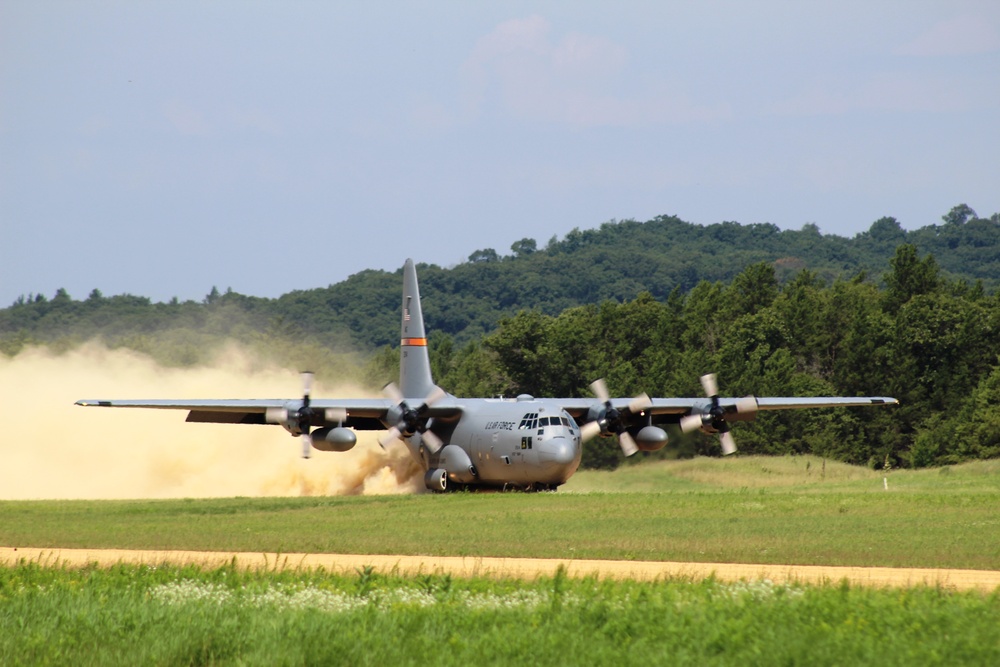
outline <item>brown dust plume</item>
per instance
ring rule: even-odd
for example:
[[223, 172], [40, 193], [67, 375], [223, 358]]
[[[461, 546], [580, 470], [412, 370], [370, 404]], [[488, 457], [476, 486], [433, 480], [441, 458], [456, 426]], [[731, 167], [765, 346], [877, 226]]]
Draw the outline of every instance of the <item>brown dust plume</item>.
[[[99, 499], [383, 494], [419, 492], [423, 487], [420, 470], [400, 443], [385, 452], [377, 445], [377, 432], [358, 432], [358, 445], [347, 453], [314, 452], [310, 460], [301, 459], [301, 442], [279, 426], [187, 424], [185, 411], [75, 407], [77, 399], [297, 398], [300, 391], [297, 371], [276, 368], [261, 369], [239, 348], [230, 348], [209, 366], [183, 369], [161, 367], [147, 356], [125, 350], [109, 350], [97, 344], [89, 344], [62, 355], [41, 348], [28, 348], [11, 359], [0, 355], [0, 499]], [[352, 387], [328, 387], [318, 377], [312, 393], [314, 398], [361, 397], [372, 394]]]

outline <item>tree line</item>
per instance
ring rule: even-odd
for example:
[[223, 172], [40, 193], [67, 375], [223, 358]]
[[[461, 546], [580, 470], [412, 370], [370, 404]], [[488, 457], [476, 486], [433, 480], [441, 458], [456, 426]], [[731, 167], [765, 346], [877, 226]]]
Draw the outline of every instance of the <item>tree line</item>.
[[[984, 219], [963, 203], [942, 216], [942, 223], [906, 232], [894, 218], [881, 218], [852, 239], [823, 234], [811, 223], [798, 230], [779, 230], [775, 225], [726, 222], [704, 226], [687, 223], [674, 216], [660, 216], [645, 222], [631, 220], [606, 222], [596, 229], [570, 231], [563, 239], [551, 238], [545, 248], [529, 237], [515, 242], [506, 256], [490, 248], [473, 251], [468, 261], [447, 269], [427, 263], [418, 265], [428, 328], [448, 334], [461, 346], [493, 331], [500, 319], [529, 308], [554, 316], [569, 308], [610, 300], [625, 301], [644, 291], [663, 301], [676, 289], [686, 294], [702, 282], [732, 281], [744, 267], [757, 262], [772, 263], [779, 283], [791, 281], [805, 268], [826, 285], [864, 272], [878, 283], [899, 244], [910, 244], [935, 257], [943, 277], [981, 283], [988, 293], [1000, 288], [1000, 213]], [[213, 287], [202, 301], [154, 303], [143, 297], [124, 295], [106, 297], [95, 288], [86, 299], [75, 300], [63, 289], [51, 298], [36, 293], [21, 297], [12, 306], [0, 310], [0, 349], [10, 353], [21, 341], [100, 337], [111, 343], [173, 329], [206, 331], [243, 340], [263, 330], [312, 339], [324, 346], [366, 352], [393, 342], [397, 336], [400, 272], [366, 270], [328, 287], [294, 291], [275, 299], [257, 298]]]

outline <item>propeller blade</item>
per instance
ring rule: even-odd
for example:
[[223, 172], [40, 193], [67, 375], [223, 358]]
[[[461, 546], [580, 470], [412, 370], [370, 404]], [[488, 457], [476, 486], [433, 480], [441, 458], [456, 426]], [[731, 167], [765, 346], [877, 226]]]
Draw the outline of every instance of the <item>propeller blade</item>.
[[301, 435], [302, 447], [302, 458], [309, 459], [311, 453], [310, 451], [312, 447], [312, 436], [308, 433], [304, 433]]
[[734, 438], [730, 432], [727, 431], [720, 434], [720, 440], [722, 445], [723, 455], [729, 455], [734, 454], [737, 450]]
[[652, 407], [652, 401], [646, 393], [643, 393], [638, 396], [634, 397], [628, 406], [630, 413], [634, 414], [642, 412]]
[[704, 390], [706, 394], [709, 398], [714, 397], [719, 395], [716, 373], [711, 373], [702, 376], [700, 379]]
[[271, 407], [266, 409], [265, 416], [266, 423], [284, 423], [288, 421], [288, 411], [284, 408], [279, 408]]
[[422, 441], [425, 445], [430, 453], [433, 454], [437, 453], [442, 447], [444, 443], [437, 434], [432, 431], [428, 430], [422, 433], [421, 436]]
[[400, 438], [401, 432], [395, 425], [378, 438], [378, 442], [383, 449], [388, 445]]
[[685, 433], [689, 433], [700, 429], [703, 425], [703, 419], [701, 414], [693, 414], [683, 417], [680, 421], [680, 428]]
[[301, 375], [303, 387], [303, 394], [306, 396], [310, 396], [314, 378], [314, 373], [310, 371], [304, 371], [299, 375]]
[[599, 423], [595, 421], [591, 421], [582, 425], [581, 430], [581, 441], [586, 442], [597, 436], [601, 431], [601, 427]]
[[757, 399], [753, 396], [747, 396], [736, 401], [736, 409], [739, 414], [748, 414], [756, 412], [758, 409]]
[[607, 389], [605, 381], [601, 378], [600, 378], [589, 384], [594, 393], [602, 403], [606, 403], [611, 399]]
[[424, 406], [429, 408], [447, 396], [447, 393], [441, 388], [436, 386], [424, 400]]
[[383, 393], [397, 404], [400, 404], [404, 402], [404, 398], [396, 383], [389, 382], [383, 389]]
[[324, 411], [324, 416], [326, 421], [332, 423], [341, 423], [347, 419], [347, 410], [342, 408], [329, 408]]
[[632, 436], [626, 431], [622, 431], [618, 436], [618, 441], [624, 455], [628, 457], [634, 454], [639, 450]]

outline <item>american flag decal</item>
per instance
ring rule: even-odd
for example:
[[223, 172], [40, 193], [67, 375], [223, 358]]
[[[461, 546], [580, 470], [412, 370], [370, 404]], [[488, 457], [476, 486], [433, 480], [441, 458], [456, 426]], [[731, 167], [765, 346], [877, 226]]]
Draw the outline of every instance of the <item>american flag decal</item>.
[[409, 322], [411, 318], [410, 313], [409, 305], [412, 297], [407, 297], [406, 303], [404, 307], [404, 322]]

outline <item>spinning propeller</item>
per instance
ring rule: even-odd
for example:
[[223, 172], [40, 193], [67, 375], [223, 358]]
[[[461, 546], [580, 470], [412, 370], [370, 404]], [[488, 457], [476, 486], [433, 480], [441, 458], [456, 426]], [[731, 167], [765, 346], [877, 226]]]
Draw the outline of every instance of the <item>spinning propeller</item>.
[[411, 408], [406, 402], [404, 397], [399, 389], [394, 383], [389, 383], [383, 390], [386, 396], [396, 402], [397, 406], [394, 410], [399, 415], [395, 425], [390, 428], [378, 440], [383, 449], [394, 440], [401, 438], [409, 438], [418, 433], [421, 435], [421, 440], [432, 454], [437, 452], [444, 444], [438, 435], [429, 430], [427, 420], [424, 416], [429, 408], [446, 396], [446, 392], [436, 385], [418, 408]]
[[[701, 377], [701, 383], [705, 392], [711, 403], [709, 409], [683, 417], [680, 421], [680, 427], [683, 432], [688, 433], [699, 429], [718, 433], [724, 455], [731, 455], [737, 450], [734, 438], [730, 432], [730, 426], [726, 418], [725, 409], [720, 404], [717, 378], [716, 374], [707, 374]], [[736, 400], [735, 406], [736, 412], [740, 414], [751, 414], [757, 411], [758, 407], [756, 399], [752, 396]]]
[[634, 439], [628, 431], [629, 421], [631, 415], [639, 413], [652, 406], [652, 400], [644, 393], [632, 399], [624, 411], [618, 409], [613, 406], [604, 379], [597, 379], [590, 385], [594, 393], [603, 404], [599, 412], [592, 408], [590, 415], [591, 419], [581, 427], [581, 440], [586, 441], [598, 435], [611, 436], [616, 436], [623, 453], [627, 458], [639, 450]]
[[[308, 459], [312, 446], [311, 428], [313, 420], [317, 417], [317, 413], [310, 405], [310, 397], [314, 375], [311, 371], [305, 371], [301, 373], [303, 389], [302, 405], [291, 414], [287, 408], [270, 408], [266, 410], [265, 418], [267, 422], [283, 424], [294, 435], [300, 435], [302, 442], [302, 457]], [[342, 423], [347, 417], [347, 410], [331, 408], [323, 411], [324, 423], [329, 422]]]

